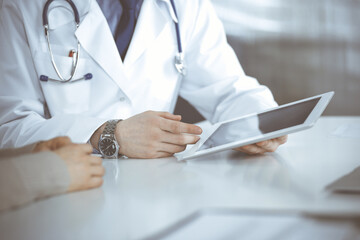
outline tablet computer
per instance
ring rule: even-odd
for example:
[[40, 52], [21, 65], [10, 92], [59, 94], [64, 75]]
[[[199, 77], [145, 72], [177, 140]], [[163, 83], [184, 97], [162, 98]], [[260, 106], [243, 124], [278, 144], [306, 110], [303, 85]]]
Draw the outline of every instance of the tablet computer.
[[202, 135], [200, 140], [193, 146], [182, 152], [174, 155], [179, 160], [185, 160], [225, 150], [232, 149], [243, 146], [275, 138], [299, 131], [312, 127], [324, 111], [335, 92], [329, 92], [320, 95], [304, 99], [280, 106], [264, 111], [217, 123], [208, 128]]

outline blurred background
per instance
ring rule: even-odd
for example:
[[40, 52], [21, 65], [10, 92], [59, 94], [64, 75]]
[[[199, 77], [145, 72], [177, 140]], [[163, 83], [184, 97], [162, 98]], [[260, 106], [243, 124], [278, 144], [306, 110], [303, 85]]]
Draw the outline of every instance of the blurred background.
[[[228, 42], [234, 49], [246, 74], [257, 78], [260, 83], [268, 86], [272, 91], [278, 104], [282, 104], [329, 91], [335, 91], [335, 96], [325, 112], [324, 115], [360, 115], [360, 0], [223, 0], [212, 0], [219, 17], [223, 22], [228, 38]], [[197, 122], [203, 118], [183, 100], [179, 99], [175, 112], [182, 114], [186, 122]]]

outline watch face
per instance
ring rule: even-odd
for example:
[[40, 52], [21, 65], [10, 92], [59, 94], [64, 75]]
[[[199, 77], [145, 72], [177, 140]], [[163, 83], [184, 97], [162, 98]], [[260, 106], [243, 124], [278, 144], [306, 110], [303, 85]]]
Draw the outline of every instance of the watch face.
[[102, 139], [99, 145], [99, 147], [103, 155], [104, 154], [106, 156], [112, 156], [116, 154], [117, 148], [116, 144], [115, 143], [112, 139], [108, 138], [103, 138], [105, 139]]

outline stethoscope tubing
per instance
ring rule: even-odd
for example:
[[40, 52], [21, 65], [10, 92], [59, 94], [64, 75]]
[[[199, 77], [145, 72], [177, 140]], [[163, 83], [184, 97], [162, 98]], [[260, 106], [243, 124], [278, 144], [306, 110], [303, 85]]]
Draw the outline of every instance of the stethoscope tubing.
[[48, 46], [49, 51], [51, 60], [51, 62], [56, 72], [62, 83], [66, 83], [71, 81], [75, 75], [77, 71], [78, 67], [79, 58], [80, 54], [80, 44], [81, 43], [77, 42], [77, 50], [75, 54], [76, 54], [75, 61], [73, 57], [73, 63], [71, 73], [69, 78], [67, 79], [64, 78], [61, 74], [55, 62], [55, 60], [52, 51], [50, 41], [50, 36], [49, 32], [46, 31], [46, 35]]
[[[44, 81], [44, 79], [55, 81], [63, 83], [67, 83], [73, 80], [73, 78], [77, 72], [80, 55], [80, 43], [81, 42], [77, 41], [77, 50], [75, 54], [75, 59], [73, 56], [73, 62], [70, 77], [67, 79], [63, 77], [58, 68], [54, 58], [50, 42], [50, 33], [49, 29], [48, 12], [49, 7], [54, 0], [48, 0], [45, 4], [43, 11], [42, 17], [43, 19], [43, 25], [47, 42], [48, 49], [50, 54], [51, 62], [53, 66], [56, 73], [60, 79], [60, 81], [58, 80], [53, 79], [43, 75], [40, 78], [41, 81]], [[66, 0], [66, 1], [71, 7], [73, 11], [76, 24], [76, 30], [79, 26], [80, 22], [80, 18], [79, 13], [75, 5], [72, 0]], [[76, 79], [79, 80], [81, 79]]]
[[[71, 73], [68, 79], [64, 78], [60, 72], [56, 64], [53, 54], [50, 42], [50, 33], [49, 28], [48, 13], [49, 7], [54, 0], [48, 0], [45, 4], [42, 15], [43, 25], [44, 29], [51, 61], [52, 64], [56, 73], [61, 80], [57, 80], [44, 75], [40, 75], [40, 81], [46, 82], [49, 81], [55, 81], [59, 83], [65, 83], [74, 82], [82, 80], [89, 80], [93, 77], [91, 73], [86, 74], [81, 78], [73, 79], [77, 71], [80, 57], [80, 43], [81, 42], [77, 41], [77, 49], [75, 59], [73, 56], [73, 63]], [[184, 53], [183, 53], [181, 37], [179, 23], [174, 20], [175, 29], [178, 48], [178, 52], [175, 57], [175, 61], [174, 63], [177, 70], [181, 75], [186, 75], [186, 71], [184, 63]], [[76, 25], [76, 29], [78, 29], [80, 22], [80, 18], [79, 13], [76, 6], [72, 0], [65, 0], [71, 7], [73, 11]], [[170, 0], [174, 13], [178, 20], [178, 16], [174, 0]]]
[[[175, 28], [177, 41], [178, 49], [178, 53], [175, 57], [175, 61], [174, 63], [177, 70], [181, 75], [185, 76], [186, 74], [186, 68], [184, 62], [184, 55], [182, 45], [181, 36], [180, 31], [179, 22], [174, 21]], [[179, 21], [178, 15], [177, 13], [176, 6], [174, 0], [170, 0], [174, 13], [178, 21]]]
[[[44, 27], [49, 25], [48, 18], [48, 11], [49, 7], [54, 0], [49, 0], [45, 3], [42, 16], [43, 21], [43, 25]], [[79, 25], [80, 23], [80, 16], [76, 6], [72, 0], [66, 0], [71, 7], [72, 7], [76, 24]]]
[[[178, 46], [178, 53], [181, 54], [183, 53], [181, 37], [180, 33], [179, 24], [178, 22], [174, 21], [176, 33], [177, 40]], [[177, 19], [179, 19], [178, 16], [176, 8], [174, 1], [175, 0], [170, 0], [174, 13]]]

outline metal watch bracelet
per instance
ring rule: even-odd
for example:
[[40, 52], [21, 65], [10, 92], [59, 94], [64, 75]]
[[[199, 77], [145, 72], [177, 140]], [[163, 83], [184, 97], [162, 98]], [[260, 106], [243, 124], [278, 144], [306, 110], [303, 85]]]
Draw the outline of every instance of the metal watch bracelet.
[[118, 119], [120, 120], [111, 120], [107, 121], [106, 126], [105, 124], [105, 128], [102, 134], [115, 134], [115, 130], [118, 122], [122, 121], [122, 119]]

